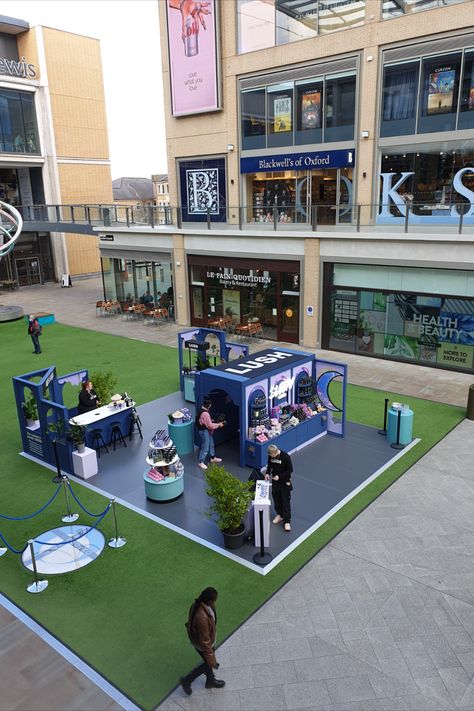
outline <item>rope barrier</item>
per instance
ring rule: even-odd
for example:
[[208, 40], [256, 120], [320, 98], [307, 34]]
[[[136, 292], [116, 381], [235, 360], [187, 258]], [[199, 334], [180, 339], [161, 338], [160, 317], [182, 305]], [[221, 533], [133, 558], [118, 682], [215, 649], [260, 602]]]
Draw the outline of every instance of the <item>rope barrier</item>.
[[18, 517], [14, 517], [2, 514], [0, 514], [0, 518], [13, 521], [18, 521], [25, 520], [33, 518], [44, 511], [54, 500], [58, 494], [61, 487], [59, 484], [57, 488], [53, 495], [46, 504], [37, 511], [32, 514], [24, 516]]
[[[76, 495], [70, 484], [69, 479], [67, 483], [67, 484], [70, 491], [75, 501], [86, 514], [92, 517], [97, 517], [102, 516], [104, 512], [98, 513], [100, 514], [95, 514], [87, 510], [83, 504], [80, 501]], [[106, 511], [109, 507], [110, 509], [110, 503], [109, 503], [104, 511]]]
[[21, 549], [16, 549], [11, 546], [0, 532], [0, 538], [9, 550], [14, 553], [20, 555], [24, 552], [28, 545], [29, 544], [25, 544], [25, 546]]
[[90, 531], [95, 529], [101, 522], [111, 507], [111, 504], [109, 504], [96, 523], [85, 531], [74, 538], [70, 539], [66, 541], [62, 541], [55, 543], [48, 541], [41, 541], [35, 538], [33, 542], [41, 545], [54, 546], [61, 546], [69, 544], [74, 542], [87, 535]]

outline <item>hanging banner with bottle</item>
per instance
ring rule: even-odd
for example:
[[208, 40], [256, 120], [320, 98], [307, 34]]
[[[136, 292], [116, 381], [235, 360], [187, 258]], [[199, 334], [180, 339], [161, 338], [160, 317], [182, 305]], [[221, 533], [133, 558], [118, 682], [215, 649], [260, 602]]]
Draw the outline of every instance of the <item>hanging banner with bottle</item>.
[[218, 41], [217, 2], [213, 0], [197, 3], [189, 1], [167, 0], [166, 4], [172, 107], [173, 116], [183, 116], [203, 112], [220, 109], [218, 85], [218, 56], [217, 45]]

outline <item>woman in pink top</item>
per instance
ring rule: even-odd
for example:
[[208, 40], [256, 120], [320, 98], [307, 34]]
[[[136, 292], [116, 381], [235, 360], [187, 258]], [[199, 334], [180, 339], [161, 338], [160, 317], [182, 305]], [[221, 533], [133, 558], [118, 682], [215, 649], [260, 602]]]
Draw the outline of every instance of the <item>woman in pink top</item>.
[[214, 430], [224, 426], [223, 422], [216, 423], [212, 421], [210, 414], [210, 410], [212, 403], [210, 397], [205, 397], [201, 408], [196, 418], [196, 422], [198, 429], [201, 442], [201, 446], [198, 458], [198, 465], [201, 469], [206, 470], [207, 466], [206, 462], [209, 458], [211, 463], [218, 463], [223, 460], [215, 456], [215, 451], [213, 437]]

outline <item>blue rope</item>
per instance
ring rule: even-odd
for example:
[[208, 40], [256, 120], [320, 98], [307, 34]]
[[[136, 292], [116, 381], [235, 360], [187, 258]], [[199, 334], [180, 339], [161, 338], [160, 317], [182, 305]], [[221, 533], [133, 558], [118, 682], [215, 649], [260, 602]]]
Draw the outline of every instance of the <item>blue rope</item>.
[[26, 549], [28, 545], [27, 543], [23, 548], [24, 549], [16, 549], [9, 545], [9, 544], [0, 532], [0, 538], [9, 550], [14, 553], [17, 554], [21, 555]]
[[16, 521], [25, 520], [33, 518], [44, 511], [54, 500], [58, 494], [62, 484], [58, 484], [56, 491], [46, 504], [34, 513], [29, 515], [18, 517], [14, 517], [6, 515], [0, 514], [0, 518], [8, 520]]
[[106, 509], [100, 517], [95, 524], [85, 531], [74, 538], [70, 539], [66, 541], [61, 541], [56, 543], [43, 541], [37, 540], [39, 539], [34, 539], [34, 543], [50, 546], [61, 546], [69, 544], [76, 541], [85, 536], [92, 530], [96, 528], [100, 524], [102, 520], [108, 512], [111, 507], [110, 503]]
[[[97, 517], [102, 516], [104, 512], [98, 514], [94, 514], [87, 510], [80, 501], [76, 495], [70, 484], [69, 479], [67, 483], [67, 484], [70, 491], [73, 497], [76, 502], [85, 513], [92, 517]], [[107, 511], [110, 506], [110, 504], [109, 503], [104, 511]]]

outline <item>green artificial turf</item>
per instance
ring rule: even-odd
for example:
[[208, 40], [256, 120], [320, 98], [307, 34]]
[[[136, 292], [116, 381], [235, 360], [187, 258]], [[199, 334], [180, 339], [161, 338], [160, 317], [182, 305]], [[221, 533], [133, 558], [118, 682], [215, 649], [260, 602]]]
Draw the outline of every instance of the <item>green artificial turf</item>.
[[[73, 574], [49, 577], [49, 588], [40, 595], [30, 595], [24, 590], [32, 575], [22, 567], [19, 557], [9, 552], [0, 559], [0, 590], [146, 710], [154, 708], [177, 683], [177, 679], [198, 661], [186, 637], [184, 623], [191, 600], [208, 584], [219, 589], [219, 641], [228, 636], [364, 508], [463, 419], [464, 411], [460, 408], [351, 385], [348, 389], [348, 419], [380, 428], [384, 397], [409, 403], [415, 413], [415, 435], [422, 441], [386, 470], [265, 577], [247, 569], [123, 507], [118, 507], [119, 530], [129, 543], [118, 551], [107, 547], [99, 560]], [[52, 472], [17, 455], [21, 447], [11, 377], [53, 364], [61, 374], [84, 368], [113, 371], [118, 377], [117, 390], [130, 392], [138, 403], [153, 400], [178, 389], [178, 357], [175, 349], [55, 324], [44, 328], [42, 356], [33, 356], [24, 321], [0, 325], [0, 350], [3, 376], [0, 384], [2, 448], [0, 459], [0, 513], [18, 516], [37, 510], [53, 493]], [[22, 547], [27, 539], [58, 525], [65, 506], [61, 494], [42, 515], [24, 522], [0, 521], [0, 530], [13, 546]], [[83, 503], [94, 512], [102, 511], [107, 500], [74, 482], [73, 487]], [[100, 525], [107, 539], [114, 534], [110, 515]], [[81, 514], [81, 524], [91, 520]]]

